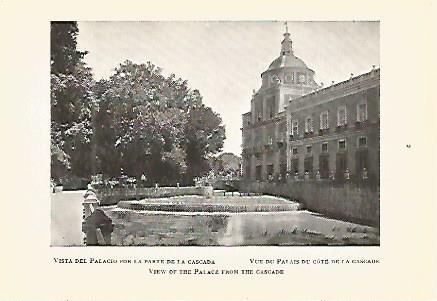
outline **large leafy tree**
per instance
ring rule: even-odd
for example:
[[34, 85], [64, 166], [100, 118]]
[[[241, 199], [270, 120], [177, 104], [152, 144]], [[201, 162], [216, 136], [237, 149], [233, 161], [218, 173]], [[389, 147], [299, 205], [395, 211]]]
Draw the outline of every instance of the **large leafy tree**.
[[97, 96], [99, 100], [99, 111], [96, 117], [97, 123], [97, 153], [102, 171], [108, 176], [118, 176], [120, 167], [128, 174], [138, 176], [145, 173], [151, 182], [157, 181], [164, 184], [173, 184], [177, 182], [191, 182], [193, 177], [204, 172], [209, 168], [205, 164], [206, 157], [217, 152], [222, 148], [224, 136], [224, 129], [221, 118], [209, 108], [202, 104], [202, 99], [198, 91], [189, 89], [187, 82], [172, 74], [167, 77], [161, 74], [161, 69], [149, 62], [145, 64], [136, 64], [126, 61], [115, 69], [114, 74], [106, 81], [98, 82]]
[[91, 70], [84, 64], [83, 59], [86, 52], [81, 52], [76, 49], [78, 29], [76, 22], [51, 22], [51, 125], [52, 177], [62, 178], [69, 172], [77, 176], [89, 178], [92, 166], [90, 154], [91, 150], [92, 128], [92, 112], [95, 105], [95, 99], [93, 91], [94, 82], [92, 78]]

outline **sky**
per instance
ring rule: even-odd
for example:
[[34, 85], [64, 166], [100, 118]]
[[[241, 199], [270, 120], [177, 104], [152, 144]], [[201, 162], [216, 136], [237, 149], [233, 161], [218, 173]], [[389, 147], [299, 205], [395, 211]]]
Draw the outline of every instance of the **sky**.
[[[160, 22], [79, 22], [78, 48], [89, 52], [84, 59], [92, 69], [95, 79], [108, 78], [116, 67], [127, 59], [137, 63], [144, 63], [148, 61], [162, 68], [164, 76], [173, 73], [178, 77], [187, 80], [190, 88], [199, 90], [205, 103], [221, 116], [226, 129], [226, 138], [223, 151], [241, 155], [241, 115], [250, 111], [250, 102], [253, 89], [259, 89], [261, 82], [260, 75], [280, 53], [280, 46], [285, 30], [284, 21], [240, 21], [182, 22], [170, 21]], [[293, 43], [294, 54], [305, 62], [307, 66], [315, 71], [315, 79], [318, 84], [323, 82], [325, 87], [333, 81], [338, 82], [348, 79], [352, 74], [357, 75], [370, 71], [373, 65], [380, 67], [380, 53], [379, 22], [288, 22], [288, 27]]]

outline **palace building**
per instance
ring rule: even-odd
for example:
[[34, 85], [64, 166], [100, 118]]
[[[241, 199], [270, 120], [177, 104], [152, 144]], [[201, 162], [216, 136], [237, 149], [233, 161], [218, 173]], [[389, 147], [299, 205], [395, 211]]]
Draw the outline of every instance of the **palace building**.
[[285, 179], [368, 179], [372, 178], [379, 182], [379, 110], [380, 70], [373, 68], [370, 72], [357, 76], [351, 75], [351, 79], [326, 87], [319, 86], [314, 80], [315, 72], [294, 54], [288, 29], [282, 42], [280, 54], [261, 75], [262, 85], [258, 91], [254, 91], [251, 101], [251, 110], [243, 115], [242, 136], [243, 140], [242, 162], [244, 179], [251, 181], [285, 181]]

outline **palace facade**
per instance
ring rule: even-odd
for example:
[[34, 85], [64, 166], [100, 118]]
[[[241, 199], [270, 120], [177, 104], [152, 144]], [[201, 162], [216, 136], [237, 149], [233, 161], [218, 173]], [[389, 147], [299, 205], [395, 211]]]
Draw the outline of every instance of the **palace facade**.
[[374, 68], [369, 72], [355, 77], [351, 75], [351, 79], [326, 87], [319, 86], [314, 80], [315, 72], [294, 54], [290, 34], [285, 32], [280, 54], [261, 75], [262, 83], [261, 88], [253, 93], [251, 101], [251, 111], [243, 114], [242, 136], [243, 140], [242, 162], [244, 179], [252, 181], [285, 181], [285, 179], [351, 179], [364, 180], [371, 179], [379, 181], [379, 120], [380, 70]]

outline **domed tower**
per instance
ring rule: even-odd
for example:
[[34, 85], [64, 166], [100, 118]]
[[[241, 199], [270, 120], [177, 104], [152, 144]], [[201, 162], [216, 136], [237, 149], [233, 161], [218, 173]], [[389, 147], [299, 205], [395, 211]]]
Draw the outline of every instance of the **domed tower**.
[[291, 38], [287, 27], [283, 39], [279, 56], [269, 65], [268, 69], [261, 74], [262, 84], [258, 91], [254, 91], [251, 101], [251, 111], [243, 114], [242, 138], [243, 158], [243, 172], [246, 179], [266, 180], [270, 177], [280, 175], [284, 180], [287, 167], [286, 147], [287, 131], [287, 121], [285, 109], [291, 100], [314, 91], [318, 86], [314, 80], [314, 71], [308, 67], [301, 59], [294, 55]]
[[276, 91], [276, 108], [275, 113], [283, 112], [289, 101], [297, 97], [313, 92], [318, 86], [314, 79], [315, 72], [306, 66], [305, 62], [296, 56], [293, 51], [292, 42], [287, 26], [282, 43], [279, 57], [273, 60], [266, 71], [261, 74], [262, 85], [257, 94], [271, 94], [272, 91]]

